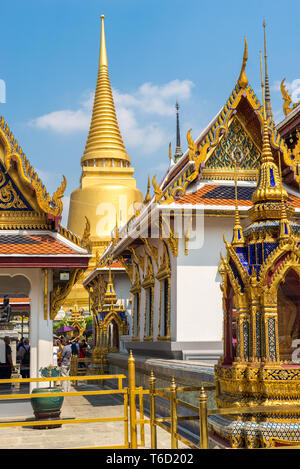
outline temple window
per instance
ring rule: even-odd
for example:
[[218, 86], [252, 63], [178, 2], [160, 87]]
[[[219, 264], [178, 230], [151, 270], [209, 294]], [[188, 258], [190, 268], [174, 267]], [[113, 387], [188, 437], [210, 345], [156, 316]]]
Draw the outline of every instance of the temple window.
[[149, 255], [146, 255], [145, 260], [146, 260], [145, 265], [145, 273], [142, 285], [145, 291], [145, 301], [144, 324], [144, 340], [153, 340], [153, 310], [154, 288], [154, 283], [155, 281], [153, 273], [153, 266], [152, 261]]
[[161, 337], [166, 337], [170, 335], [169, 319], [170, 313], [170, 297], [169, 293], [170, 287], [170, 279], [169, 277], [161, 281], [161, 295], [160, 302], [161, 300], [160, 309], [161, 322], [160, 325], [160, 333]]
[[170, 261], [167, 247], [163, 242], [163, 250], [162, 255], [160, 261], [160, 265], [157, 273], [156, 278], [160, 283], [160, 292], [159, 313], [158, 336], [158, 340], [170, 340], [170, 326], [171, 296], [170, 292], [171, 288], [171, 276]]
[[145, 314], [145, 324], [144, 333], [145, 337], [143, 338], [150, 338], [152, 335], [152, 324], [153, 304], [153, 287], [150, 287], [145, 290], [146, 297]]
[[139, 340], [140, 336], [140, 313], [141, 293], [141, 289], [139, 269], [137, 265], [135, 263], [134, 266], [134, 281], [130, 290], [133, 296], [133, 306], [132, 329], [132, 340]]

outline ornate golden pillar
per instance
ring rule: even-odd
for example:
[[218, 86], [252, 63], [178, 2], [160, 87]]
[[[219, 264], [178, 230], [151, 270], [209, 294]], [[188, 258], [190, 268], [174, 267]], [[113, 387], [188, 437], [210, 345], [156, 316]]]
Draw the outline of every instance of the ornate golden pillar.
[[267, 293], [263, 295], [262, 302], [262, 320], [264, 332], [263, 336], [264, 352], [264, 357], [266, 362], [270, 362], [279, 361], [279, 351], [278, 328], [277, 303], [277, 298], [274, 298], [274, 295]]
[[236, 295], [236, 336], [237, 340], [236, 359], [239, 361], [248, 361], [249, 357], [249, 343], [250, 339], [249, 314], [246, 296], [245, 294], [241, 295]]

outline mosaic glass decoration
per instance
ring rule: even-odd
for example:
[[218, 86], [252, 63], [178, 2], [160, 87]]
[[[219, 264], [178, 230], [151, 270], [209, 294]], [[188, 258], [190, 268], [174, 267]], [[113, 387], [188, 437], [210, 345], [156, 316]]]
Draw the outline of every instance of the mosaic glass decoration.
[[226, 138], [222, 138], [211, 156], [206, 163], [206, 168], [217, 169], [215, 168], [220, 168], [224, 169], [233, 168], [235, 163], [237, 163], [238, 167], [243, 170], [252, 169], [258, 169], [260, 153], [254, 143], [245, 131], [240, 123], [237, 119], [234, 119], [228, 130]]

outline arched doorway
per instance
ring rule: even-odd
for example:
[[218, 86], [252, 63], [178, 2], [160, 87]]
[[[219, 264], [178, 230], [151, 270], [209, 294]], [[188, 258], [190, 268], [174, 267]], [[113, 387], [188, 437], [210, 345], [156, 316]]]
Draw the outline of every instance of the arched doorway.
[[[0, 338], [4, 338], [6, 336], [10, 337], [10, 344], [12, 351], [12, 355], [13, 363], [16, 364], [16, 348], [17, 340], [22, 335], [29, 337], [30, 298], [29, 298], [31, 287], [30, 282], [26, 276], [17, 274], [18, 275], [10, 275], [0, 274]], [[26, 319], [26, 332], [24, 335], [24, 316]]]
[[300, 338], [300, 280], [298, 274], [292, 269], [287, 272], [283, 282], [281, 282], [278, 288], [277, 295], [278, 330], [279, 344], [279, 350], [280, 360], [285, 361], [293, 361], [293, 353], [295, 350], [295, 341]]
[[112, 319], [108, 326], [107, 332], [108, 336], [108, 342], [107, 340], [108, 346], [108, 351], [111, 352], [118, 352], [119, 350], [119, 327], [115, 320], [116, 319]]

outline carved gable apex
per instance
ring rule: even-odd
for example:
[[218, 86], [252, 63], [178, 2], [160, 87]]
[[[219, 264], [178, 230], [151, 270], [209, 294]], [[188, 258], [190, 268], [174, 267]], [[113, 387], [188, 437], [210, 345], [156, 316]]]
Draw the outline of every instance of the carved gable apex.
[[66, 185], [66, 181], [65, 177], [56, 192], [51, 197], [34, 169], [30, 164], [10, 129], [1, 116], [0, 118], [0, 209], [1, 213], [0, 224], [0, 228], [12, 229], [15, 228], [23, 228], [30, 229], [43, 228], [48, 229], [59, 224], [63, 206], [61, 200], [63, 196]]

